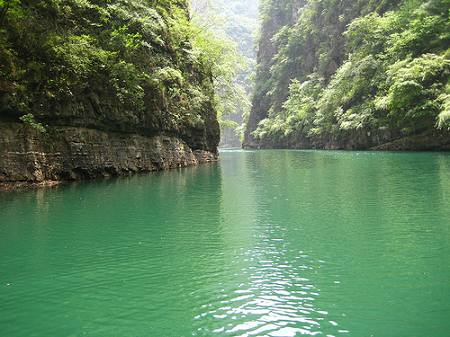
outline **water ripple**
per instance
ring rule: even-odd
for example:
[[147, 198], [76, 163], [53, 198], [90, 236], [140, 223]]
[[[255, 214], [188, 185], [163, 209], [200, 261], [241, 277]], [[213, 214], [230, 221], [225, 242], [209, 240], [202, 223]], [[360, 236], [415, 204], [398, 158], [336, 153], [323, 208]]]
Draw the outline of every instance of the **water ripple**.
[[65, 186], [55, 189], [0, 195], [0, 335], [11, 337], [76, 336], [227, 337], [354, 336], [422, 336], [447, 337], [449, 332], [450, 254], [450, 158], [442, 154], [383, 154], [300, 151], [226, 152], [218, 165], [94, 183]]

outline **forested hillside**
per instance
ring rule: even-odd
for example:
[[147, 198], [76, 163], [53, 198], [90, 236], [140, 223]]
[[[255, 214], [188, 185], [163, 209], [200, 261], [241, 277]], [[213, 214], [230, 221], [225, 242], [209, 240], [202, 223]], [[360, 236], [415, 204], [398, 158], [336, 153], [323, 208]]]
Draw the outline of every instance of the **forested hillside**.
[[220, 99], [219, 110], [219, 118], [221, 123], [222, 135], [221, 146], [230, 147], [241, 147], [240, 137], [243, 130], [243, 124], [249, 115], [253, 90], [256, 56], [254, 39], [258, 26], [258, 14], [259, 0], [192, 0], [193, 21], [201, 28], [212, 35], [217, 41], [216, 50], [220, 57], [217, 63], [222, 65], [223, 73], [222, 78], [216, 79], [216, 91]]
[[217, 68], [208, 54], [208, 40], [199, 38], [198, 29], [190, 21], [187, 0], [112, 0], [108, 1], [92, 0], [0, 0], [0, 180], [7, 181], [26, 180], [54, 180], [182, 166], [197, 162], [192, 152], [201, 151], [215, 154], [219, 138], [219, 129], [216, 117], [216, 102], [212, 78]]
[[450, 149], [450, 88], [449, 84], [450, 66], [450, 29], [449, 16], [450, 2], [446, 0], [370, 0], [361, 1], [311, 0], [265, 0], [261, 12], [263, 22], [259, 44], [258, 65], [253, 108], [247, 128], [245, 146], [254, 147], [326, 148], [365, 149], [372, 148], [385, 149]]

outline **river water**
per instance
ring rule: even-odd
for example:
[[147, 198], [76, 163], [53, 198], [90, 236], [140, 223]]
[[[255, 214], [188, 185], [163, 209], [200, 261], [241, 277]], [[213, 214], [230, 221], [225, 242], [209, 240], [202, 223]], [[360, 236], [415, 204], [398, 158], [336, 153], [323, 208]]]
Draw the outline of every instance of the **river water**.
[[105, 181], [74, 184], [53, 188], [0, 194], [0, 336], [11, 337], [115, 336], [120, 337], [256, 336], [289, 337], [293, 336], [412, 337], [450, 337], [450, 154], [295, 151], [224, 151], [218, 164]]

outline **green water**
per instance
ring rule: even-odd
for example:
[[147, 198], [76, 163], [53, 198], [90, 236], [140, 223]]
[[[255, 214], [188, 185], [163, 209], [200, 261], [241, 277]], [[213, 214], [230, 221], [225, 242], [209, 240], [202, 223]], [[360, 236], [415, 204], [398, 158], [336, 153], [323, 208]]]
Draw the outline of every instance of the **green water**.
[[259, 336], [287, 337], [304, 335], [370, 337], [450, 337], [450, 154], [365, 153], [280, 151], [246, 152], [222, 152], [220, 164], [114, 180], [65, 186], [56, 188], [0, 194], [0, 337], [27, 337], [102, 336], [106, 337]]

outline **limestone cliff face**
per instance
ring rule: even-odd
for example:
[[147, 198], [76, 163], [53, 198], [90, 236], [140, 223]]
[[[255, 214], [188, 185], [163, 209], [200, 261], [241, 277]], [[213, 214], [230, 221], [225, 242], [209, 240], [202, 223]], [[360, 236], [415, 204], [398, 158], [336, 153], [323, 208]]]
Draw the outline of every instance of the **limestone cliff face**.
[[177, 137], [160, 135], [154, 136], [146, 136], [102, 131], [80, 127], [53, 127], [49, 133], [43, 134], [21, 124], [9, 123], [0, 123], [0, 183], [21, 182], [39, 183], [53, 181], [88, 179], [121, 175], [190, 166], [205, 162], [214, 161], [217, 157], [215, 152], [204, 150], [194, 150], [186, 143]]
[[253, 148], [264, 149], [314, 149], [337, 150], [363, 150], [386, 151], [450, 151], [450, 136], [448, 131], [430, 130], [417, 135], [407, 136], [406, 137], [388, 130], [376, 133], [370, 133], [363, 131], [355, 132], [333, 137], [328, 136], [319, 138], [319, 137], [313, 139], [297, 134], [291, 137], [287, 137], [282, 140], [278, 139], [259, 140], [253, 144]]
[[[0, 183], [58, 181], [124, 174], [188, 166], [216, 159], [220, 133], [214, 106], [214, 94], [211, 72], [194, 50], [190, 36], [181, 28], [189, 25], [187, 1], [165, 0], [154, 3], [137, 0], [87, 1], [67, 0], [63, 6], [55, 2], [24, 0], [6, 13], [2, 12], [3, 20], [0, 24]], [[42, 125], [46, 132], [39, 132], [35, 125]], [[31, 117], [24, 121], [23, 115]]]
[[259, 122], [268, 117], [269, 111], [272, 103], [272, 98], [268, 93], [273, 90], [273, 75], [272, 68], [276, 63], [275, 58], [278, 52], [279, 46], [274, 39], [275, 35], [284, 27], [292, 25], [298, 18], [299, 12], [299, 8], [304, 5], [305, 0], [282, 0], [278, 1], [268, 1], [265, 8], [262, 9], [263, 20], [261, 28], [260, 37], [258, 42], [257, 63], [256, 84], [251, 111], [245, 132], [243, 147], [248, 148], [255, 148], [260, 147], [259, 142], [253, 137], [252, 132], [256, 130]]

